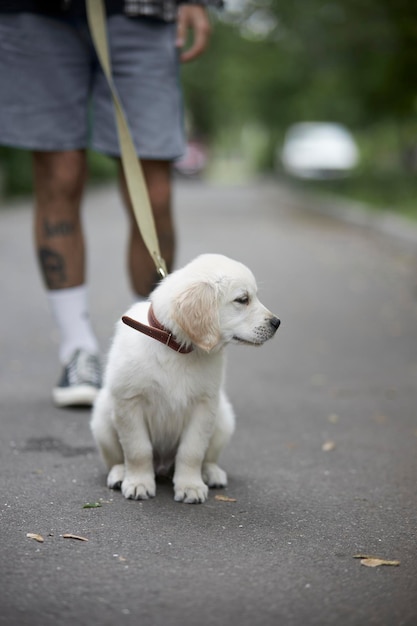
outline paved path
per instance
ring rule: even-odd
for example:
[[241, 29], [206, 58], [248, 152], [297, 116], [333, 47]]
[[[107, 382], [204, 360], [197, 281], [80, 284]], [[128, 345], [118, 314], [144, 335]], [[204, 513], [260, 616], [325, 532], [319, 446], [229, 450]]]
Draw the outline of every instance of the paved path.
[[[238, 430], [222, 461], [231, 481], [226, 493], [237, 502], [220, 502], [211, 497], [203, 506], [175, 504], [170, 484], [160, 484], [156, 499], [143, 503], [127, 501], [105, 488], [105, 476], [88, 429], [89, 411], [56, 410], [50, 402], [50, 390], [58, 375], [55, 331], [44, 299], [32, 251], [29, 206], [20, 205], [0, 213], [1, 372], [0, 389], [2, 435], [0, 442], [1, 536], [0, 623], [9, 626], [216, 626], [221, 625], [258, 626], [414, 626], [417, 622], [417, 265], [410, 251], [364, 231], [290, 205], [278, 188], [270, 184], [233, 188], [180, 183], [176, 198], [180, 264], [203, 251], [223, 252], [250, 265], [258, 279], [261, 298], [283, 321], [275, 339], [259, 349], [230, 347], [227, 382], [238, 416]], [[121, 251], [126, 227], [116, 193], [112, 189], [90, 193], [84, 210], [91, 245], [89, 260], [92, 311], [103, 350], [107, 347], [114, 323], [130, 302]], [[360, 554], [401, 561], [399, 566], [365, 567], [353, 556]], [[66, 532], [87, 537], [88, 543], [62, 537]], [[41, 533], [44, 543], [27, 538], [26, 533]], [[82, 508], [88, 502], [102, 502], [101, 508]]]

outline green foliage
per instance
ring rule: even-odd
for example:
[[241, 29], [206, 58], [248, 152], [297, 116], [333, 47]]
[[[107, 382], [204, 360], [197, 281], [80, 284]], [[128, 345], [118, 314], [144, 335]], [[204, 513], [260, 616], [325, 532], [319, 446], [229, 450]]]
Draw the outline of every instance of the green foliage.
[[214, 145], [234, 145], [235, 152], [245, 156], [247, 147], [242, 139], [249, 128], [259, 127], [263, 139], [261, 148], [258, 140], [254, 141], [256, 152], [251, 159], [256, 168], [273, 169], [277, 150], [289, 125], [302, 120], [337, 121], [346, 124], [358, 140], [361, 148], [362, 164], [357, 176], [338, 185], [338, 191], [363, 195], [364, 200], [380, 202], [382, 206], [401, 204], [412, 205], [417, 189], [415, 179], [417, 171], [417, 78], [417, 3], [413, 0], [352, 0], [348, 2], [316, 0], [285, 2], [281, 0], [243, 0], [239, 12], [222, 12], [215, 18], [210, 50], [199, 60], [183, 68], [186, 103], [193, 133], [201, 135]]
[[0, 147], [0, 196], [24, 195], [30, 193], [32, 189], [32, 168], [31, 155], [26, 151], [5, 147]]
[[92, 183], [111, 180], [116, 177], [118, 168], [116, 160], [96, 152], [91, 151], [87, 151], [88, 167], [89, 175], [89, 179]]
[[415, 176], [403, 171], [388, 177], [380, 171], [368, 172], [361, 170], [348, 178], [330, 181], [291, 181], [293, 186], [311, 192], [336, 196], [364, 203], [369, 209], [388, 210], [406, 216], [417, 221], [416, 190]]
[[196, 130], [212, 136], [225, 124], [238, 127], [251, 119], [263, 123], [270, 129], [282, 128], [302, 119], [337, 120], [356, 128], [393, 118], [404, 120], [417, 113], [415, 68], [417, 64], [417, 4], [412, 0], [351, 0], [347, 3], [318, 0], [285, 3], [280, 0], [246, 0], [240, 13], [219, 15], [215, 21], [210, 49], [202, 58], [182, 68], [187, 101]]

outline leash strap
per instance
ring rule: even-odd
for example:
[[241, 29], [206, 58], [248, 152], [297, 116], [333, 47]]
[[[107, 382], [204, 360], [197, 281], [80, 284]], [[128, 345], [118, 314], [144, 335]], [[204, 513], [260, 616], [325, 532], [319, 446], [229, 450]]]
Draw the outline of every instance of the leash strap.
[[127, 122], [112, 76], [106, 25], [106, 18], [104, 0], [86, 0], [87, 15], [90, 31], [101, 66], [106, 77], [111, 91], [115, 110], [122, 164], [135, 216], [144, 242], [155, 264], [156, 270], [162, 279], [167, 273], [165, 261], [161, 256], [152, 210], [142, 169], [136, 153]]

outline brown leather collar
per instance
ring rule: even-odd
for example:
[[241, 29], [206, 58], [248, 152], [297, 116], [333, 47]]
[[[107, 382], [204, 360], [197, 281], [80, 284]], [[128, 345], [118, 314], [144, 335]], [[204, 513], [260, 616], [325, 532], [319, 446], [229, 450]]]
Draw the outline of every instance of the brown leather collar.
[[159, 322], [155, 316], [152, 305], [149, 306], [148, 317], [149, 326], [142, 323], [127, 316], [122, 316], [122, 321], [126, 324], [150, 337], [159, 341], [177, 352], [184, 354], [190, 353], [193, 349], [193, 346], [185, 346], [178, 343], [172, 333], [161, 324]]

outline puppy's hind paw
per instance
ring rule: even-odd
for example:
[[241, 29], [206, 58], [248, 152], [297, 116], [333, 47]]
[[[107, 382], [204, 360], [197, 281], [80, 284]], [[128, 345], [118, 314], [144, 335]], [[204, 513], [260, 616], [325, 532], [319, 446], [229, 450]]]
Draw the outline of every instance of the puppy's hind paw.
[[121, 485], [124, 478], [124, 464], [118, 464], [113, 466], [108, 475], [107, 480], [107, 486], [111, 489], [121, 489]]
[[182, 502], [192, 504], [202, 503], [206, 501], [208, 494], [208, 487], [202, 481], [196, 484], [180, 485], [176, 485], [175, 488], [174, 500], [178, 502]]
[[126, 499], [143, 500], [155, 497], [156, 491], [156, 486], [154, 477], [145, 475], [141, 476], [135, 477], [126, 476], [121, 485], [122, 494]]
[[202, 470], [203, 478], [204, 482], [211, 488], [222, 488], [227, 486], [227, 475], [225, 471], [220, 468], [217, 464], [213, 463], [205, 463], [203, 466], [203, 472]]

